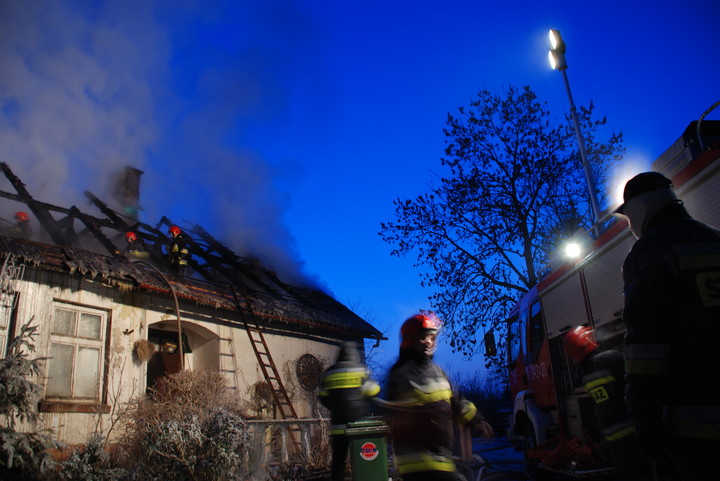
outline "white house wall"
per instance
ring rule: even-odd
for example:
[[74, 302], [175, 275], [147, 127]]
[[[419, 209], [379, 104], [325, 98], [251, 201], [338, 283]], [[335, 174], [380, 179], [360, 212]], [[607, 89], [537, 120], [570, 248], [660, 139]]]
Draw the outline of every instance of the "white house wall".
[[[20, 296], [17, 308], [17, 323], [22, 324], [33, 318], [33, 324], [40, 326], [36, 345], [38, 357], [50, 356], [51, 324], [55, 303], [60, 301], [76, 305], [87, 306], [107, 312], [110, 326], [109, 340], [106, 344], [109, 359], [106, 403], [110, 412], [102, 414], [81, 412], [41, 412], [37, 428], [52, 428], [57, 439], [68, 444], [82, 444], [95, 429], [108, 430], [114, 410], [134, 397], [144, 395], [147, 381], [147, 365], [132, 354], [136, 341], [147, 340], [148, 328], [176, 329], [177, 320], [172, 301], [167, 296], [120, 289], [101, 282], [28, 268], [23, 279], [16, 284]], [[212, 308], [181, 300], [180, 308], [184, 331], [188, 336], [192, 353], [186, 355], [186, 368], [221, 370], [220, 353], [230, 349], [221, 347], [223, 342], [232, 343], [238, 370], [234, 373], [224, 373], [228, 379], [228, 386], [236, 388], [241, 397], [247, 398], [251, 395], [253, 386], [264, 379], [246, 330], [218, 317], [221, 312]], [[326, 368], [337, 356], [339, 341], [326, 333], [314, 333], [303, 337], [284, 331], [266, 331], [265, 339], [281, 378], [299, 417], [314, 417], [318, 415], [316, 393], [310, 393], [301, 387], [295, 373], [295, 363], [300, 356], [310, 353]], [[47, 381], [44, 377], [37, 381], [45, 387]]]

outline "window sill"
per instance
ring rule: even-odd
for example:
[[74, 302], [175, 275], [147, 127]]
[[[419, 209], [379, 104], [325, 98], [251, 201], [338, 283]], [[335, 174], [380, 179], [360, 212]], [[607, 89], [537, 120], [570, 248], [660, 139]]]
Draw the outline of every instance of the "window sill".
[[44, 400], [39, 403], [38, 408], [39, 412], [56, 413], [81, 413], [102, 414], [106, 414], [110, 412], [110, 406], [106, 404], [88, 403], [83, 403], [68, 401], [58, 401]]

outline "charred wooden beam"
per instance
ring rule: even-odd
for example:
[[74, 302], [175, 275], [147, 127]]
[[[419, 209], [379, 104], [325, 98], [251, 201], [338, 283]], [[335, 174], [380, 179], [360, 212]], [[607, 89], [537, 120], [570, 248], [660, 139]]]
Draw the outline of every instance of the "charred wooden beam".
[[75, 218], [69, 211], [68, 215], [58, 220], [56, 224], [57, 224], [58, 228], [63, 230], [65, 238], [69, 241], [70, 245], [75, 245], [77, 241], [78, 236], [74, 228], [74, 220]]
[[197, 224], [192, 227], [192, 232], [197, 234], [208, 246], [208, 252], [215, 251], [219, 253], [222, 259], [226, 259], [233, 262], [238, 262], [242, 259], [235, 253], [211, 235], [200, 225]]
[[74, 216], [84, 223], [87, 229], [106, 249], [113, 257], [122, 257], [122, 253], [118, 247], [114, 245], [112, 241], [106, 236], [95, 222], [93, 218], [81, 212], [76, 206], [72, 206], [70, 210]]
[[135, 232], [141, 242], [143, 242], [152, 260], [158, 265], [162, 265], [164, 260], [162, 252], [162, 245], [167, 243], [167, 238], [160, 231], [149, 225], [134, 219], [130, 222], [126, 221], [127, 216], [118, 213], [87, 189], [84, 193], [97, 208], [104, 214], [115, 229], [123, 233], [130, 231]]
[[132, 229], [129, 223], [122, 219], [115, 211], [110, 208], [101, 200], [90, 191], [86, 190], [84, 193], [91, 201], [114, 225], [117, 230], [125, 232]]
[[[39, 201], [35, 200], [34, 202], [41, 207], [46, 209], [49, 211], [54, 211], [66, 214], [70, 214], [70, 210], [66, 208], [57, 206]], [[7, 192], [0, 190], [0, 197], [2, 197], [16, 201], [21, 203], [25, 203], [25, 199], [20, 196], [20, 195]]]
[[5, 162], [0, 162], [0, 167], [17, 192], [21, 202], [24, 202], [33, 213], [42, 226], [51, 237], [56, 244], [61, 245], [68, 245], [70, 244], [56, 224], [57, 223], [43, 203], [34, 200], [25, 187], [25, 184], [16, 176]]

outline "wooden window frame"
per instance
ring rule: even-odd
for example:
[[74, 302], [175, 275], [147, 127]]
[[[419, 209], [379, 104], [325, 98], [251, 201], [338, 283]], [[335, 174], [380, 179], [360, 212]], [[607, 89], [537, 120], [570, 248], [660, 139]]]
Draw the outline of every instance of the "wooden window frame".
[[[39, 412], [97, 413], [110, 413], [110, 407], [107, 402], [109, 375], [110, 336], [112, 324], [112, 310], [91, 305], [55, 298], [53, 302], [53, 323], [56, 308], [101, 314], [105, 319], [101, 324], [100, 344], [102, 348], [100, 367], [101, 371], [98, 375], [100, 385], [98, 391], [98, 398], [94, 400], [52, 397], [43, 397], [38, 406]], [[50, 327], [48, 350], [53, 343], [52, 321]], [[76, 375], [73, 371], [72, 376]]]

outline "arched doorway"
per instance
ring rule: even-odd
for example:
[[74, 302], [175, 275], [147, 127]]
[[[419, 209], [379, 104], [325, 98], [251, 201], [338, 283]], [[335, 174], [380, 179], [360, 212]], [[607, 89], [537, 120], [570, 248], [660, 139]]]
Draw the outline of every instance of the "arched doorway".
[[[148, 339], [155, 347], [155, 352], [147, 365], [147, 378], [146, 389], [148, 390], [155, 387], [160, 378], [181, 371], [179, 340], [177, 332], [177, 321], [172, 321], [161, 321], [148, 326]], [[191, 322], [182, 321], [182, 347], [185, 369], [196, 370], [205, 369], [219, 371], [219, 339], [217, 335], [205, 327]]]

